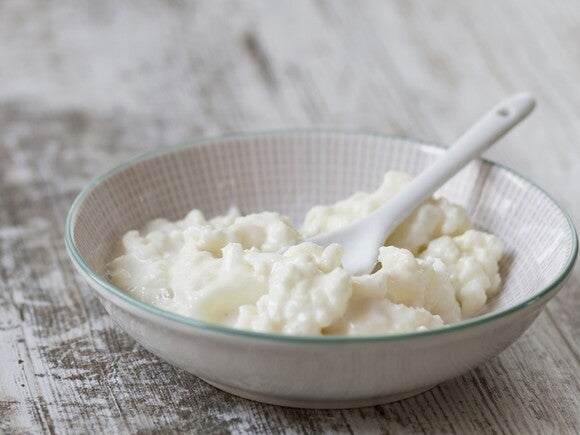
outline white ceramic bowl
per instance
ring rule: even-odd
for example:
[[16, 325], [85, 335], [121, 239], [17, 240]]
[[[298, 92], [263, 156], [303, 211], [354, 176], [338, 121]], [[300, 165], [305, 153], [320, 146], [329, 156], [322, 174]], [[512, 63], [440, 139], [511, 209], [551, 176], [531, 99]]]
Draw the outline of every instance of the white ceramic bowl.
[[192, 208], [199, 208], [208, 216], [225, 212], [234, 203], [244, 212], [275, 210], [290, 216], [298, 224], [311, 205], [339, 200], [358, 190], [376, 189], [387, 169], [400, 169], [416, 175], [442, 153], [442, 148], [412, 140], [375, 134], [315, 131], [296, 131], [237, 135], [197, 141], [191, 144], [157, 151], [135, 159], [98, 178], [82, 191], [71, 209], [66, 226], [66, 244], [75, 266], [97, 293], [109, 314], [128, 334], [154, 354], [228, 392], [259, 401], [290, 406], [320, 408], [343, 408], [378, 404], [411, 396], [465, 372], [501, 352], [524, 332], [568, 277], [577, 255], [577, 237], [569, 217], [545, 192], [510, 170], [486, 161], [473, 162], [443, 188], [439, 193], [467, 208], [477, 225], [502, 237], [506, 253], [499, 266], [504, 288], [490, 303], [484, 315], [442, 328], [408, 334], [365, 337], [296, 337], [248, 332], [210, 324], [166, 312], [134, 299], [105, 280], [105, 268], [121, 235], [156, 217], [181, 218]]

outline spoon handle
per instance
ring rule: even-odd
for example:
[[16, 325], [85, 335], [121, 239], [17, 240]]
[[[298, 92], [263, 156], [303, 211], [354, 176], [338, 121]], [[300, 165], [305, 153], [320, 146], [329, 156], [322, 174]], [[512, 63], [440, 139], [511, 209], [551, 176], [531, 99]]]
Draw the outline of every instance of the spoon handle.
[[397, 195], [377, 213], [382, 215], [376, 222], [382, 222], [389, 228], [385, 228], [385, 234], [396, 226], [432, 195], [435, 191], [469, 162], [478, 157], [487, 149], [527, 116], [534, 109], [535, 101], [533, 97], [526, 93], [521, 93], [503, 100], [488, 112], [456, 141], [442, 157], [413, 180], [401, 193]]

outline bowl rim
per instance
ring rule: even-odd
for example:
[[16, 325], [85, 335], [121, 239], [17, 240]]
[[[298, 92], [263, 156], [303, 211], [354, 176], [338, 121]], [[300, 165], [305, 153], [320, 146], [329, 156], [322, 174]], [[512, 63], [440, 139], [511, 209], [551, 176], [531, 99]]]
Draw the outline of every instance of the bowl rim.
[[113, 298], [109, 299], [114, 303], [115, 298], [119, 298], [138, 310], [143, 310], [159, 319], [211, 332], [241, 337], [280, 342], [287, 342], [319, 344], [387, 342], [421, 338], [450, 333], [485, 324], [513, 314], [536, 303], [549, 295], [554, 290], [559, 288], [569, 276], [574, 266], [578, 253], [578, 236], [572, 220], [566, 210], [546, 191], [524, 176], [504, 165], [484, 158], [478, 160], [503, 169], [539, 191], [555, 204], [567, 221], [572, 240], [570, 254], [561, 272], [539, 292], [514, 306], [506, 309], [492, 312], [433, 329], [398, 334], [347, 336], [299, 336], [250, 331], [207, 322], [166, 311], [134, 298], [92, 270], [78, 250], [73, 238], [73, 228], [79, 208], [87, 196], [99, 185], [114, 175], [139, 162], [177, 151], [209, 144], [227, 139], [300, 134], [320, 135], [325, 134], [332, 134], [373, 137], [399, 140], [411, 144], [424, 146], [440, 150], [447, 147], [438, 143], [405, 136], [361, 130], [319, 129], [276, 129], [259, 131], [235, 132], [220, 135], [197, 138], [189, 141], [140, 154], [116, 166], [91, 180], [80, 192], [75, 199], [68, 213], [65, 224], [65, 246], [72, 261], [93, 283], [106, 290]]

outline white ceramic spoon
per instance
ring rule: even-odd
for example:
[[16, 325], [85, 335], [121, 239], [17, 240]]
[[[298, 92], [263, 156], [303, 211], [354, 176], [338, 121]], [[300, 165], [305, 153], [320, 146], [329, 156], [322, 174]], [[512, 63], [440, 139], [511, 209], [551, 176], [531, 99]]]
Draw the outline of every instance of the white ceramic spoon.
[[369, 215], [342, 229], [307, 239], [324, 247], [332, 243], [339, 243], [344, 246], [343, 264], [345, 269], [354, 274], [370, 273], [376, 264], [379, 249], [394, 229], [419, 206], [427, 200], [434, 192], [468, 163], [476, 158], [528, 115], [535, 106], [534, 98], [529, 94], [521, 93], [500, 102], [459, 138], [441, 158], [417, 177], [390, 201]]

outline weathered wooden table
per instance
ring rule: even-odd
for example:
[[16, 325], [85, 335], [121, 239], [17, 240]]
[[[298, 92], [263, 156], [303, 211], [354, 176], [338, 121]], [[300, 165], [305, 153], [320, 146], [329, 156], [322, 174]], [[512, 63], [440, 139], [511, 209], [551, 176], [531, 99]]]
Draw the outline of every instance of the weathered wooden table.
[[369, 1], [85, 1], [49, 3], [40, 1], [0, 1], [0, 433], [150, 432], [156, 430], [211, 432], [337, 432], [574, 433], [580, 426], [579, 340], [580, 330], [580, 270], [518, 342], [489, 363], [414, 398], [388, 405], [344, 411], [311, 411], [267, 406], [228, 395], [152, 356], [114, 325], [69, 261], [63, 243], [64, 218], [76, 194], [90, 179], [115, 164], [144, 151], [197, 137], [242, 130], [303, 127], [371, 129], [447, 143], [500, 97], [525, 88], [538, 96], [539, 107], [530, 119], [488, 155], [520, 171], [554, 195], [580, 224], [580, 3], [573, 1], [488, 1], [484, 2], [420, 1], [379, 2]]

